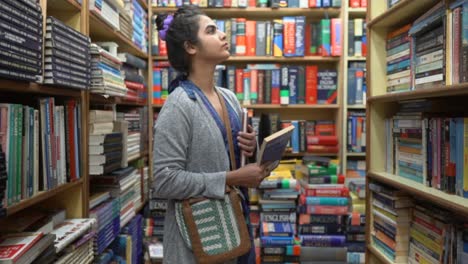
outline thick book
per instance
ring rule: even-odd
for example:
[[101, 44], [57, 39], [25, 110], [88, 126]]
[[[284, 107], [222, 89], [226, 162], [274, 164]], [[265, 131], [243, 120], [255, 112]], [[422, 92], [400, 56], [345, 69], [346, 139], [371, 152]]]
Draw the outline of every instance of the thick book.
[[258, 154], [257, 163], [260, 165], [264, 164], [268, 164], [268, 169], [270, 171], [277, 167], [287, 146], [292, 134], [293, 130], [294, 130], [294, 126], [289, 126], [279, 131], [274, 133], [268, 137], [264, 138]]
[[24, 233], [9, 234], [0, 238], [0, 263], [4, 264], [11, 263], [16, 263], [19, 259], [22, 256], [35, 244], [40, 240], [43, 235], [41, 232], [37, 233], [30, 233], [26, 232]]

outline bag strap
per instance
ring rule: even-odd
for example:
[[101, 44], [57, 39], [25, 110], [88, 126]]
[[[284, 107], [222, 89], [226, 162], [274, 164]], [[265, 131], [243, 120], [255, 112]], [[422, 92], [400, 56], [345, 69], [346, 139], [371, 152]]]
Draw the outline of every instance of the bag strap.
[[229, 150], [231, 165], [231, 170], [236, 170], [237, 166], [235, 157], [234, 146], [233, 142], [231, 126], [229, 117], [224, 98], [217, 88], [214, 89], [216, 90], [222, 109], [222, 113], [223, 117], [222, 117], [226, 130], [226, 132], [228, 140]]

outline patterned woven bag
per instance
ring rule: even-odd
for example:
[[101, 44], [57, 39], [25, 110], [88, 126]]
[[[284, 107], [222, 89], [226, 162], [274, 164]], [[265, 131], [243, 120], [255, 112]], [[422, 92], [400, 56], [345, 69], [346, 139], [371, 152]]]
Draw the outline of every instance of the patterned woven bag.
[[[175, 204], [176, 220], [181, 234], [186, 243], [192, 250], [198, 264], [208, 264], [221, 263], [243, 255], [249, 251], [251, 247], [251, 242], [247, 227], [241, 207], [241, 199], [237, 190], [226, 185], [226, 193], [223, 199], [192, 198], [184, 200]], [[225, 104], [222, 96], [218, 91], [218, 96], [220, 100], [223, 112], [223, 117], [227, 133], [232, 170], [236, 168], [231, 128]]]

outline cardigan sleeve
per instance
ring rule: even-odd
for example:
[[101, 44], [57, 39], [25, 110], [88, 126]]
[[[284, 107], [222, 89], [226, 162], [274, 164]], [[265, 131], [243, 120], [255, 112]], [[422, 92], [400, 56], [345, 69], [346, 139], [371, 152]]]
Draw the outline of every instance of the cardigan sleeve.
[[155, 194], [159, 197], [169, 199], [176, 199], [180, 200], [195, 197], [220, 198], [224, 197], [227, 171], [208, 173], [200, 173], [190, 172], [186, 170], [186, 165], [189, 158], [188, 151], [191, 141], [192, 129], [190, 107], [184, 106], [184, 101], [176, 98], [170, 98], [166, 103], [158, 117], [155, 128], [154, 137], [154, 156], [153, 160], [154, 168], [154, 186]]

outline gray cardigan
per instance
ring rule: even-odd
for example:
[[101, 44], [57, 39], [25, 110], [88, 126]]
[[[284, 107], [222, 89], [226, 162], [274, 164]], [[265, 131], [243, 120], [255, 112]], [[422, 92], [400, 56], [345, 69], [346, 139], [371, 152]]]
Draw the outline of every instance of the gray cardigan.
[[[153, 158], [154, 170], [154, 189], [158, 197], [169, 199], [164, 226], [164, 263], [179, 264], [186, 264], [195, 263], [193, 253], [186, 245], [179, 232], [175, 217], [174, 200], [202, 196], [212, 198], [223, 198], [225, 190], [226, 172], [229, 171], [229, 158], [225, 148], [223, 137], [215, 121], [201, 99], [197, 95], [197, 100], [192, 100], [181, 87], [177, 87], [169, 96], [160, 112], [155, 126]], [[235, 95], [227, 89], [216, 87], [240, 116], [241, 110], [239, 103]]]

